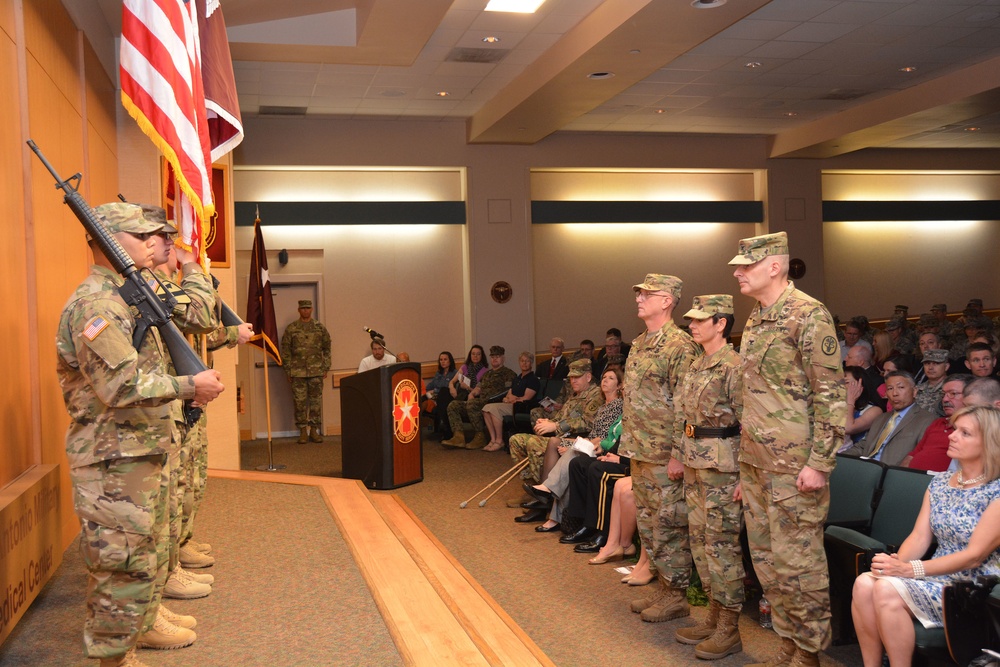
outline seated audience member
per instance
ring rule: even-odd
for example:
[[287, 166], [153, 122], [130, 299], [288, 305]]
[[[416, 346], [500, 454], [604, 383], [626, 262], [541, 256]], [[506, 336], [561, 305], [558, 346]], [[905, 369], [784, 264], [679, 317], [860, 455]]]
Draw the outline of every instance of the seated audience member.
[[926, 377], [926, 381], [918, 386], [915, 401], [920, 407], [938, 417], [945, 416], [942, 405], [943, 387], [948, 367], [947, 350], [933, 349], [926, 352], [922, 364]]
[[585, 339], [580, 342], [578, 350], [574, 353], [573, 360], [584, 359], [589, 360], [593, 362], [594, 356], [595, 345], [593, 341], [589, 339]]
[[363, 358], [359, 364], [358, 373], [364, 372], [372, 369], [396, 363], [397, 359], [394, 355], [386, 353], [384, 339], [376, 337], [371, 340], [370, 346], [371, 348], [371, 354]]
[[442, 433], [443, 424], [447, 423], [447, 407], [452, 399], [449, 386], [457, 371], [452, 353], [444, 351], [439, 354], [438, 367], [434, 377], [426, 385], [424, 411], [432, 415], [436, 433]]
[[487, 403], [482, 409], [483, 417], [491, 440], [483, 449], [491, 452], [503, 449], [503, 416], [513, 415], [515, 403], [529, 406], [536, 401], [536, 396], [540, 389], [540, 380], [532, 371], [534, 356], [531, 352], [524, 351], [519, 356], [520, 374], [514, 378], [507, 393], [499, 403]]
[[880, 372], [884, 372], [884, 365], [887, 360], [894, 356], [894, 352], [892, 339], [888, 332], [882, 330], [878, 330], [873, 333], [872, 342], [874, 353], [873, 364]]
[[889, 465], [899, 465], [903, 458], [912, 451], [935, 416], [914, 404], [916, 391], [911, 374], [901, 371], [894, 371], [886, 375], [886, 387], [888, 399], [894, 410], [882, 415], [874, 421], [864, 439], [843, 452], [848, 455], [874, 459]]
[[[1000, 411], [990, 407], [966, 407], [953, 415], [955, 430], [950, 436], [952, 457], [959, 463], [956, 473], [937, 475], [929, 485], [918, 517], [912, 531], [895, 554], [878, 553], [872, 559], [871, 570], [858, 577], [854, 585], [852, 613], [864, 663], [868, 667], [879, 667], [886, 652], [890, 665], [912, 665], [915, 641], [914, 618], [926, 628], [943, 627], [942, 599], [944, 586], [958, 579], [969, 579], [1000, 574], [1000, 419]], [[936, 540], [937, 546], [932, 559], [920, 560]]]
[[978, 377], [988, 377], [994, 375], [997, 361], [992, 349], [987, 343], [970, 343], [966, 351], [966, 360], [965, 364], [973, 376]]
[[890, 336], [894, 351], [898, 354], [913, 354], [917, 346], [916, 336], [911, 332], [906, 325], [906, 319], [894, 315], [885, 326], [885, 330]]
[[[516, 375], [514, 371], [504, 365], [504, 347], [495, 345], [490, 348], [490, 368], [484, 373], [476, 386], [470, 391], [466, 400], [454, 399], [448, 407], [448, 416], [453, 437], [447, 440], [442, 441], [442, 445], [450, 447], [464, 447], [468, 449], [480, 449], [487, 444], [485, 424], [483, 414], [483, 407], [488, 403], [502, 396], [510, 387]], [[473, 439], [466, 443], [462, 422], [464, 417], [468, 418], [475, 432]]]
[[847, 355], [850, 349], [862, 339], [862, 331], [859, 323], [852, 319], [847, 324], [844, 329], [844, 340], [841, 349], [842, 360], [846, 361]]
[[[583, 359], [571, 363], [568, 376], [573, 392], [559, 411], [554, 414], [552, 419], [540, 418], [533, 427], [534, 434], [521, 433], [512, 435], [509, 442], [510, 454], [513, 461], [518, 462], [527, 457], [529, 461], [528, 467], [522, 472], [522, 478], [533, 485], [541, 482], [543, 457], [550, 439], [576, 435], [584, 435], [590, 431], [598, 410], [604, 402], [600, 388], [592, 384], [591, 363]], [[514, 520], [521, 522], [544, 521], [547, 510], [535, 508]], [[525, 495], [525, 500], [530, 502], [532, 497]]]
[[867, 317], [863, 315], [855, 316], [848, 322], [859, 329], [861, 333], [861, 339], [873, 344], [873, 337], [876, 330], [871, 326]]
[[[607, 542], [596, 555], [588, 560], [589, 565], [597, 565], [617, 561], [635, 554], [636, 550], [633, 540], [637, 529], [636, 518], [636, 510], [631, 476], [619, 478], [615, 483], [611, 506], [607, 522], [609, 526]], [[650, 571], [648, 552], [640, 548], [638, 563], [621, 581], [633, 586], [641, 586], [649, 584], [656, 576]], [[580, 545], [582, 551], [588, 545]]]
[[596, 553], [608, 542], [610, 525], [609, 518], [616, 483], [618, 479], [628, 476], [630, 472], [630, 460], [618, 454], [616, 449], [596, 458], [584, 457], [572, 457], [569, 466], [570, 488], [569, 501], [563, 513], [563, 529], [568, 533], [560, 539], [561, 543], [576, 545], [574, 550], [581, 553]]
[[963, 393], [967, 385], [974, 379], [970, 374], [947, 376], [943, 386], [943, 406], [944, 416], [933, 421], [929, 426], [913, 451], [902, 460], [901, 466], [936, 472], [947, 470], [952, 461], [947, 453], [949, 437], [953, 430], [950, 420], [953, 414], [964, 407]]
[[942, 340], [950, 342], [954, 335], [955, 331], [954, 325], [947, 317], [947, 305], [943, 303], [938, 303], [931, 306], [930, 312], [938, 322], [938, 328], [937, 333]]
[[970, 344], [977, 343], [982, 343], [988, 345], [992, 351], [995, 358], [1000, 354], [1000, 342], [994, 333], [983, 333], [981, 334], [977, 334], [975, 338], [970, 341]]
[[546, 362], [539, 363], [536, 369], [536, 376], [544, 382], [552, 381], [562, 381], [567, 375], [569, 367], [569, 360], [563, 357], [563, 352], [565, 348], [565, 344], [562, 338], [554, 337], [550, 342], [551, 359]]
[[882, 375], [873, 365], [873, 352], [871, 344], [864, 340], [860, 340], [849, 350], [845, 366], [859, 367], [863, 372], [863, 389], [865, 394], [870, 402], [884, 412], [886, 405], [884, 391], [880, 392], [883, 388], [884, 382]]
[[620, 337], [609, 335], [605, 340], [605, 346], [598, 355], [597, 359], [594, 364], [594, 370], [595, 374], [603, 374], [609, 365], [618, 365], [623, 369], [624, 367], [625, 355]]
[[883, 410], [873, 403], [873, 399], [866, 391], [864, 385], [864, 370], [857, 366], [846, 366], [845, 371], [845, 377], [847, 388], [847, 400], [849, 408], [846, 418], [845, 443], [841, 450], [846, 450], [863, 439], [874, 420], [883, 414]]
[[[536, 528], [536, 532], [552, 532], [559, 528], [563, 509], [568, 501], [569, 487], [568, 466], [573, 456], [589, 456], [574, 448], [575, 438], [550, 438], [543, 462], [543, 481], [538, 485], [532, 486], [526, 483], [525, 490], [550, 509], [547, 522]], [[605, 400], [595, 415], [593, 425], [586, 438], [591, 444], [595, 456], [611, 450], [617, 450], [616, 446], [621, 433], [620, 419], [622, 410], [621, 390], [622, 372], [618, 369], [610, 369], [601, 377], [600, 388]]]
[[[475, 388], [488, 368], [485, 351], [480, 345], [476, 344], [471, 347], [463, 364], [452, 377], [448, 384], [449, 404], [453, 400], [466, 400], [471, 390]], [[445, 419], [441, 426], [442, 430], [442, 440], [450, 440], [454, 435], [451, 429], [450, 422], [447, 418], [447, 412], [445, 412]]]
[[[615, 352], [624, 356], [627, 357], [632, 346], [626, 342], [622, 342], [623, 338], [621, 330], [615, 327], [607, 329], [606, 338], [613, 338], [617, 339], [620, 348]], [[610, 352], [602, 349], [602, 351], [598, 353], [598, 361], [601, 356], [605, 356]]]
[[985, 405], [1000, 408], [1000, 379], [993, 377], [988, 377], [984, 378], [975, 378], [967, 385], [963, 393], [964, 406]]

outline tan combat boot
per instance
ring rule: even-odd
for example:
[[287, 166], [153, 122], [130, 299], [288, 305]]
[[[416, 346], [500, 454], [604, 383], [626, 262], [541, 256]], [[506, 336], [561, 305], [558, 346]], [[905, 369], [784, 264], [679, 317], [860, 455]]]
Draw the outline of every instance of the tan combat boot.
[[182, 566], [189, 569], [196, 569], [209, 567], [215, 564], [215, 557], [196, 550], [189, 545], [186, 544], [179, 549], [179, 561]]
[[304, 444], [308, 442], [308, 427], [300, 427], [300, 434], [297, 440], [297, 444]]
[[196, 542], [192, 539], [189, 539], [187, 544], [197, 551], [208, 554], [211, 553], [212, 549], [211, 545], [206, 543], [200, 543]]
[[161, 604], [157, 612], [162, 615], [167, 622], [180, 628], [193, 629], [197, 626], [197, 621], [193, 616], [178, 614], [170, 610]]
[[213, 585], [215, 582], [213, 575], [205, 573], [197, 573], [188, 571], [179, 566], [178, 569], [182, 571], [184, 576], [200, 584], [204, 584]]
[[654, 590], [651, 594], [639, 599], [631, 601], [630, 608], [633, 613], [640, 613], [646, 609], [657, 603], [666, 595], [668, 588], [661, 581], [661, 585]]
[[465, 447], [466, 442], [465, 437], [463, 432], [455, 432], [452, 438], [445, 440], [441, 442], [442, 445], [450, 447], [455, 447], [460, 448]]
[[793, 640], [789, 638], [782, 638], [782, 642], [778, 653], [766, 662], [749, 664], [744, 667], [787, 667], [797, 650], [797, 648]]
[[713, 635], [695, 647], [695, 655], [699, 658], [710, 660], [720, 659], [743, 650], [738, 625], [740, 612], [722, 608], [719, 612], [717, 627]]
[[712, 636], [715, 632], [718, 621], [721, 604], [711, 600], [707, 616], [698, 625], [678, 629], [675, 633], [675, 640], [684, 644], [695, 645]]
[[208, 596], [212, 591], [211, 585], [196, 582], [179, 566], [170, 574], [161, 594], [166, 598], [177, 599], [196, 599]]
[[135, 648], [133, 647], [125, 655], [112, 658], [102, 658], [100, 661], [100, 667], [148, 667], [145, 663], [141, 662], [137, 657]]
[[801, 648], [796, 648], [795, 653], [789, 663], [788, 662], [789, 667], [819, 667], [820, 663], [818, 653], [809, 652]]
[[139, 636], [136, 644], [137, 648], [146, 648], [160, 650], [172, 650], [187, 647], [194, 643], [197, 637], [196, 633], [192, 630], [176, 626], [168, 622], [162, 614], [158, 611], [153, 627], [148, 631]]
[[643, 610], [640, 614], [641, 619], [645, 622], [655, 623], [662, 622], [688, 616], [690, 615], [690, 607], [687, 601], [685, 589], [673, 588], [667, 588], [664, 595], [659, 601]]
[[320, 443], [324, 442], [320, 427], [315, 427], [315, 426], [311, 428], [311, 433], [309, 437], [309, 441], [316, 443]]
[[480, 432], [477, 432], [473, 439], [466, 445], [466, 449], [481, 449], [487, 445], [488, 441], [484, 433]]

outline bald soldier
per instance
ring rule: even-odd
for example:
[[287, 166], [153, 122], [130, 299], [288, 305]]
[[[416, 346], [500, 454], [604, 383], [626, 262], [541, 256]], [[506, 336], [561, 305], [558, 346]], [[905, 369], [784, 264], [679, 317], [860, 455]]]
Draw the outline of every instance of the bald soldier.
[[[137, 320], [116, 290], [124, 283], [95, 243], [91, 241], [96, 263], [64, 307], [57, 332], [57, 372], [70, 418], [66, 446], [76, 512], [82, 523], [81, 552], [89, 573], [84, 640], [86, 656], [101, 659], [101, 667], [142, 666], [133, 653], [140, 636], [164, 649], [190, 645], [197, 637], [192, 630], [172, 624], [160, 607], [160, 596], [167, 569], [162, 543], [169, 538], [167, 522], [168, 485], [167, 457], [174, 446], [170, 402], [179, 399], [205, 405], [224, 390], [217, 372], [209, 369], [193, 376], [176, 377], [168, 375], [159, 332], [151, 327], [137, 351], [131, 343]], [[103, 225], [114, 236], [140, 269], [153, 264], [153, 236], [162, 229], [161, 224], [144, 219], [140, 206], [114, 202], [94, 209]]]
[[834, 320], [823, 304], [795, 288], [788, 277], [789, 251], [786, 233], [782, 232], [740, 240], [738, 254], [731, 260], [741, 293], [758, 300], [744, 328], [741, 350], [744, 391], [740, 459], [740, 475], [750, 549], [756, 573], [772, 606], [774, 631], [783, 639], [777, 656], [757, 667], [769, 665], [819, 666], [818, 653], [831, 642], [828, 568], [823, 546], [823, 526], [829, 507], [828, 477], [835, 464], [835, 454], [843, 443], [846, 417], [846, 393]]

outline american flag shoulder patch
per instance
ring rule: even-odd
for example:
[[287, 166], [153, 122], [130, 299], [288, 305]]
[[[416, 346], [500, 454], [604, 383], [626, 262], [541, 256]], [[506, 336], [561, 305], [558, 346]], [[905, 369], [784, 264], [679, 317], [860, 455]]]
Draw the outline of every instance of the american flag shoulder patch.
[[86, 325], [82, 333], [87, 339], [92, 341], [105, 329], [109, 326], [109, 322], [100, 316], [95, 316]]

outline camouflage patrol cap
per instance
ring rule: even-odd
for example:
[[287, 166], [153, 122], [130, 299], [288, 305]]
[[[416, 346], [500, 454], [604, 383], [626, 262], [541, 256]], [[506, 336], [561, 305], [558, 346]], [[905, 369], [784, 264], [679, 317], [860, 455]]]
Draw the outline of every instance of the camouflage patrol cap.
[[312, 301], [307, 299], [303, 299], [298, 301], [298, 308], [302, 309], [303, 308], [312, 308], [313, 306]]
[[569, 366], [568, 377], [579, 377], [592, 372], [592, 365], [590, 360], [585, 359], [582, 359], [571, 362]]
[[894, 309], [896, 313], [900, 313], [904, 315], [908, 314], [908, 306], [906, 305], [895, 305]]
[[946, 304], [942, 303], [938, 303], [931, 306], [930, 311], [933, 312], [942, 312], [947, 313], [947, 308]]
[[975, 316], [967, 317], [964, 324], [964, 328], [968, 329], [972, 328], [977, 329], [982, 329], [988, 331], [992, 330], [992, 322], [987, 316], [977, 315]]
[[936, 317], [929, 313], [925, 313], [920, 315], [917, 327], [922, 329], [935, 328], [940, 327], [940, 322]]
[[161, 207], [148, 204], [138, 204], [142, 209], [145, 219], [152, 222], [159, 222], [162, 226], [160, 231], [172, 234], [177, 234], [177, 229], [166, 220], [166, 211]]
[[942, 349], [932, 349], [924, 352], [923, 355], [922, 363], [948, 363], [948, 350]]
[[497, 345], [490, 346], [489, 355], [492, 356], [501, 356], [505, 355], [505, 348], [501, 346]]
[[669, 275], [649, 273], [645, 277], [644, 282], [633, 286], [634, 291], [645, 290], [652, 292], [663, 292], [672, 296], [675, 301], [680, 298], [683, 282], [679, 277]]
[[980, 298], [971, 298], [968, 302], [966, 307], [975, 307], [981, 309], [983, 308], [983, 300]]
[[728, 265], [749, 265], [761, 261], [767, 256], [788, 255], [789, 249], [787, 235], [784, 231], [775, 233], [757, 236], [740, 240], [737, 255], [730, 261]]
[[707, 319], [718, 314], [727, 314], [731, 315], [734, 313], [733, 298], [731, 295], [721, 294], [694, 296], [691, 309], [683, 315], [684, 318], [693, 319]]
[[162, 223], [151, 221], [145, 218], [142, 208], [135, 204], [119, 202], [113, 202], [98, 206], [94, 210], [102, 219], [104, 227], [112, 234], [122, 232], [143, 233], [158, 232], [162, 227]]
[[897, 316], [892, 318], [886, 323], [885, 328], [886, 331], [890, 331], [900, 329], [903, 327], [903, 319]]

